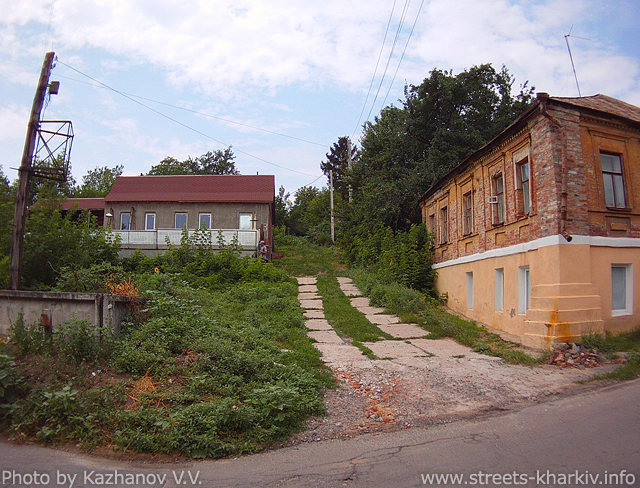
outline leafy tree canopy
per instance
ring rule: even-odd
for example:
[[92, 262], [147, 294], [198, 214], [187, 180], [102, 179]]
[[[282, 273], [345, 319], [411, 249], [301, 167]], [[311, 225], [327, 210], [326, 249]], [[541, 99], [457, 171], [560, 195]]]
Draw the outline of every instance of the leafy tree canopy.
[[89, 170], [86, 175], [82, 177], [82, 185], [75, 189], [73, 196], [86, 198], [89, 197], [103, 197], [107, 195], [111, 189], [117, 177], [123, 173], [124, 165], [117, 165], [112, 168], [106, 166], [98, 167], [93, 170]]
[[185, 161], [180, 161], [172, 157], [168, 157], [152, 167], [148, 174], [151, 175], [234, 175], [239, 174], [234, 162], [235, 156], [230, 146], [229, 148], [223, 150], [210, 151], [196, 158], [188, 157]]
[[[333, 179], [334, 189], [340, 193], [343, 199], [347, 200], [348, 194], [348, 185], [347, 178], [349, 166], [349, 150], [348, 148], [350, 140], [348, 136], [339, 137], [337, 142], [333, 144], [326, 156], [326, 161], [321, 162], [321, 168], [323, 172], [327, 177], [327, 181], [330, 182], [329, 173], [333, 171]], [[351, 154], [352, 162], [356, 157], [358, 152], [356, 146], [351, 144]]]
[[405, 86], [405, 98], [402, 109], [391, 106], [384, 109], [374, 121], [366, 124], [360, 151], [348, 178], [353, 187], [354, 199], [350, 220], [368, 225], [381, 223], [395, 230], [407, 230], [411, 224], [420, 222], [418, 199], [434, 182], [508, 126], [532, 101], [534, 88], [528, 88], [525, 82], [516, 96], [512, 94], [514, 80], [505, 67], [498, 71], [488, 64], [473, 67], [456, 75], [451, 72], [434, 69], [420, 85]]

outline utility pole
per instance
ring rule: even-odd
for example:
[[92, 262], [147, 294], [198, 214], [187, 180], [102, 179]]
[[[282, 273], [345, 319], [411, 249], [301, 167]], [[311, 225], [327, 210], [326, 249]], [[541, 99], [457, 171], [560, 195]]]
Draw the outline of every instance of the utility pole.
[[55, 53], [49, 51], [45, 56], [32, 106], [19, 173], [19, 180], [15, 206], [10, 263], [9, 288], [13, 290], [19, 289], [21, 277], [25, 223], [29, 189], [32, 170], [32, 161], [43, 102], [46, 94]]
[[332, 242], [335, 242], [335, 232], [334, 209], [334, 197], [333, 178], [333, 174], [332, 170], [329, 170], [330, 186], [330, 216], [331, 220], [330, 224], [331, 232], [331, 236]]
[[[347, 157], [348, 169], [350, 173], [352, 160], [351, 151], [351, 142], [350, 138], [347, 138]], [[349, 203], [352, 203], [352, 188], [351, 184], [349, 184], [348, 193]]]

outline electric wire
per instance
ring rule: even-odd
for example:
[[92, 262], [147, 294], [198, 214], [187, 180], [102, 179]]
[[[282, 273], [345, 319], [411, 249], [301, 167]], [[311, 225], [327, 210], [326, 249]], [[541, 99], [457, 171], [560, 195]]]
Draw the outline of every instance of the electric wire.
[[384, 108], [387, 99], [394, 82], [407, 49], [409, 43], [413, 33], [424, 3], [424, 0], [422, 0], [410, 32], [405, 44], [403, 51], [397, 66], [391, 82], [388, 88], [382, 103], [381, 108]]
[[[218, 116], [183, 107], [158, 100], [122, 91], [122, 93], [135, 98], [148, 101], [169, 107], [181, 110], [228, 123], [237, 125], [275, 135], [326, 148], [328, 145], [312, 141], [287, 134], [271, 130], [228, 119]], [[61, 77], [73, 81], [97, 88], [106, 89], [106, 87], [83, 81], [69, 76], [59, 75]]]
[[398, 26], [385, 68], [382, 76], [375, 96], [365, 122], [368, 122], [377, 99], [386, 74], [395, 49], [396, 44], [404, 21], [410, 0], [405, 0], [405, 2], [401, 16]]
[[370, 83], [366, 97], [357, 122], [355, 127], [352, 133], [352, 138], [358, 129], [361, 120], [368, 101], [375, 78], [379, 64], [384, 48], [386, 41], [387, 36], [392, 19], [396, 4], [396, 0], [394, 0], [392, 8], [386, 28], [383, 40], [378, 57], [372, 77]]
[[[70, 65], [63, 62], [56, 58], [57, 62], [76, 72], [81, 75], [86, 77], [110, 90], [135, 103], [160, 116], [215, 142], [223, 146], [230, 147], [228, 144], [186, 124], [145, 104], [138, 100], [110, 86]], [[316, 176], [316, 175], [292, 169], [270, 161], [242, 150], [235, 148], [234, 151], [245, 155], [265, 163], [288, 171], [308, 176]]]

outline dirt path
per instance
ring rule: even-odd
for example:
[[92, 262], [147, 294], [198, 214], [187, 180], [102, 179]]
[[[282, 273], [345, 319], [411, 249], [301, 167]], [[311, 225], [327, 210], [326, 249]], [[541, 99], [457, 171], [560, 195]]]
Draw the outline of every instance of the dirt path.
[[351, 304], [382, 330], [393, 336], [395, 340], [386, 340], [364, 344], [380, 359], [370, 360], [356, 347], [339, 337], [324, 317], [322, 300], [318, 293], [315, 277], [299, 277], [299, 299], [307, 320], [308, 335], [314, 339], [316, 348], [321, 351], [323, 359], [334, 372], [339, 381], [339, 387], [326, 393], [325, 400], [328, 415], [308, 421], [308, 429], [294, 437], [292, 443], [337, 438], [352, 437], [361, 433], [405, 429], [413, 426], [444, 422], [454, 418], [465, 417], [542, 400], [546, 397], [576, 387], [578, 382], [589, 379], [595, 372], [587, 370], [563, 369], [547, 365], [532, 367], [506, 364], [502, 359], [477, 353], [451, 339], [427, 339], [428, 332], [414, 324], [401, 324], [397, 316], [385, 314], [383, 309], [373, 307], [348, 278], [339, 278], [340, 288], [351, 299]]

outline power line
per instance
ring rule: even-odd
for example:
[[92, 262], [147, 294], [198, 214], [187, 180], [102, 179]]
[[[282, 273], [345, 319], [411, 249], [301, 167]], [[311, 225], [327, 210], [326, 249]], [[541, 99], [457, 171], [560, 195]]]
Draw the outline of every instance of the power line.
[[392, 8], [386, 28], [383, 40], [377, 61], [375, 67], [368, 90], [362, 109], [355, 127], [352, 136], [353, 136], [358, 129], [360, 122], [368, 101], [375, 78], [379, 64], [386, 40], [388, 32], [392, 19], [396, 4], [396, 0], [394, 0]]
[[[198, 134], [212, 140], [225, 147], [231, 147], [228, 144], [186, 124], [147, 105], [124, 93], [77, 69], [70, 65], [63, 62], [56, 58], [57, 62], [78, 73], [131, 101], [145, 108], [158, 115]], [[242, 150], [236, 148], [235, 151], [270, 165], [292, 172], [308, 176], [315, 176], [315, 175], [286, 167], [270, 161]]]
[[[153, 99], [122, 91], [122, 93], [135, 98], [148, 101], [169, 107], [181, 110], [221, 121], [249, 128], [267, 133], [284, 137], [325, 148], [329, 145], [312, 141], [287, 134], [235, 121], [218, 116], [175, 105], [155, 99]], [[106, 89], [106, 87], [87, 82], [66, 76], [60, 75], [60, 77], [65, 78], [80, 83], [97, 88]]]
[[405, 2], [394, 40], [387, 61], [386, 65], [373, 101], [365, 122], [366, 123], [369, 119], [380, 91], [382, 85], [387, 72], [388, 67], [393, 55], [394, 50], [406, 15], [408, 5], [410, 2], [410, 0], [405, 0]]
[[424, 3], [424, 0], [422, 0], [410, 32], [405, 44], [403, 51], [395, 71], [394, 75], [385, 95], [384, 99], [381, 106], [383, 108], [395, 80], [406, 51], [411, 38], [413, 33]]

